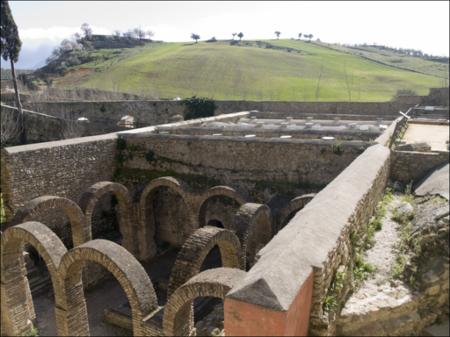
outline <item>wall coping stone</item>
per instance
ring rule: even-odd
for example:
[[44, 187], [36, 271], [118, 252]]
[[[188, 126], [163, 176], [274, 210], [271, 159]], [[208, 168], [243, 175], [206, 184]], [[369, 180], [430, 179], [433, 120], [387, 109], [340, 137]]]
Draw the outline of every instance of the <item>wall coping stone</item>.
[[250, 111], [243, 111], [239, 112], [227, 114], [223, 114], [215, 116], [210, 117], [193, 119], [174, 123], [169, 123], [156, 125], [147, 127], [124, 131], [118, 132], [119, 138], [138, 137], [146, 136], [150, 133], [153, 133], [158, 127], [175, 128], [182, 126], [191, 125], [195, 125], [207, 122], [222, 121], [231, 119], [244, 117], [250, 115]]
[[10, 154], [30, 151], [34, 151], [42, 149], [48, 149], [57, 147], [73, 145], [77, 145], [82, 143], [86, 143], [107, 140], [112, 140], [117, 139], [117, 132], [112, 133], [93, 136], [84, 137], [80, 137], [55, 141], [45, 142], [30, 144], [14, 146], [4, 148], [5, 152]]

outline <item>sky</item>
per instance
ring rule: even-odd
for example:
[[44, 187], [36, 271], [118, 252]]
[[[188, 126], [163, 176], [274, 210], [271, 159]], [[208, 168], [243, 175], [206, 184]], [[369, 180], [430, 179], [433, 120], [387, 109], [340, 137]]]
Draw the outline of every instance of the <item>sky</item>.
[[281, 31], [281, 38], [297, 37], [298, 33], [310, 33], [324, 42], [353, 44], [358, 43], [375, 43], [395, 47], [420, 49], [426, 53], [442, 56], [449, 56], [449, 1], [381, 1], [377, 2], [353, 1], [158, 1], [10, 1], [10, 5], [23, 45], [18, 67], [33, 67], [41, 66], [54, 47], [63, 39], [79, 31], [82, 23], [88, 23], [93, 29], [94, 34], [109, 34], [116, 30], [125, 31], [138, 26], [154, 32], [154, 39], [170, 42], [175, 41], [189, 41], [191, 33], [199, 34], [203, 40], [214, 36], [218, 39], [230, 39], [233, 32], [244, 32], [244, 39], [267, 39], [275, 37], [274, 31]]

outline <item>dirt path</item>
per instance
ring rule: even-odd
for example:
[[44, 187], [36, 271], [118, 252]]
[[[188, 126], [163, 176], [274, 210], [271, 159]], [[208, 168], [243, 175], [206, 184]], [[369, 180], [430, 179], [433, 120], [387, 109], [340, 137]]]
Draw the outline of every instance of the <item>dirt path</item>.
[[392, 201], [388, 204], [384, 218], [382, 220], [382, 228], [380, 231], [376, 232], [374, 238], [375, 242], [374, 246], [367, 251], [365, 255], [365, 261], [376, 267], [376, 271], [371, 279], [367, 280], [369, 282], [375, 282], [379, 284], [386, 281], [389, 276], [392, 267], [395, 261], [395, 255], [393, 251], [395, 245], [399, 239], [398, 228], [399, 224], [391, 219], [393, 215], [392, 210], [400, 205], [402, 202], [398, 196], [394, 196]]
[[359, 314], [371, 312], [383, 307], [394, 307], [411, 298], [410, 290], [403, 285], [402, 282], [392, 280], [391, 271], [395, 263], [396, 255], [394, 250], [395, 246], [400, 239], [399, 232], [399, 224], [391, 219], [393, 215], [393, 209], [399, 207], [403, 202], [400, 196], [394, 195], [392, 200], [386, 207], [386, 213], [382, 220], [382, 227], [380, 231], [376, 232], [374, 237], [375, 243], [364, 255], [364, 261], [375, 267], [375, 271], [347, 301], [341, 313], [342, 316], [348, 316], [357, 313]]

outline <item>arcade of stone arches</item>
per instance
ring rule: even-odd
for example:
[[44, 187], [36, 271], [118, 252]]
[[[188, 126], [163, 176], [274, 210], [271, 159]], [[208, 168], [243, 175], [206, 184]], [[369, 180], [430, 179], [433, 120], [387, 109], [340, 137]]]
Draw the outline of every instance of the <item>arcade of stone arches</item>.
[[[257, 260], [257, 253], [294, 214], [313, 198], [313, 193], [295, 198], [279, 212], [279, 217], [275, 222], [268, 206], [250, 202], [235, 190], [226, 186], [215, 186], [201, 193], [193, 192], [188, 185], [173, 177], [162, 177], [149, 181], [135, 202], [127, 188], [121, 184], [113, 182], [98, 182], [87, 189], [82, 195], [78, 203], [64, 197], [43, 196], [30, 200], [16, 212], [8, 228], [1, 234], [2, 262], [1, 285], [1, 319], [2, 335], [22, 335], [29, 332], [36, 317], [23, 253], [26, 247], [31, 246], [45, 262], [50, 277], [54, 295], [56, 328], [58, 335], [65, 336], [70, 335], [85, 336], [90, 334], [82, 274], [87, 262], [100, 265], [112, 274], [126, 294], [131, 310], [132, 333], [136, 336], [151, 335], [190, 335], [195, 334], [192, 303], [198, 297], [214, 297], [223, 299], [228, 291], [239, 281]], [[140, 262], [155, 257], [157, 245], [156, 238], [158, 229], [154, 219], [155, 201], [161, 189], [169, 190], [178, 197], [178, 207], [184, 207], [179, 251], [171, 272], [167, 292], [167, 304], [163, 307], [159, 307], [156, 293], [150, 277]], [[117, 217], [122, 240], [120, 244], [108, 240], [92, 238], [93, 214], [98, 201], [108, 194], [113, 194], [117, 200]], [[68, 249], [59, 236], [42, 222], [36, 221], [36, 215], [56, 211], [63, 211], [70, 225], [72, 248]], [[208, 254], [215, 246], [219, 248], [222, 267], [201, 271], [202, 264]], [[215, 200], [224, 198], [232, 211], [232, 217], [222, 216], [224, 212], [213, 213], [218, 210]], [[151, 321], [163, 309], [163, 323], [156, 323]]]

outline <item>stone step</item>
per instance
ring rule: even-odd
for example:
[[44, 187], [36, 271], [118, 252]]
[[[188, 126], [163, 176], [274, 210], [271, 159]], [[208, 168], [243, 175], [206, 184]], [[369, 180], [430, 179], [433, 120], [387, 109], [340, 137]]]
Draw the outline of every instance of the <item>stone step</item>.
[[400, 286], [394, 288], [386, 287], [383, 292], [373, 293], [369, 294], [361, 291], [351, 297], [342, 311], [337, 323], [337, 327], [339, 335], [356, 334], [363, 333], [367, 326], [378, 326], [380, 322], [385, 322], [403, 320], [405, 315], [416, 315], [419, 305], [419, 298], [414, 295], [405, 287]]
[[399, 316], [388, 319], [379, 319], [370, 323], [367, 323], [362, 326], [354, 326], [348, 325], [343, 328], [337, 330], [337, 336], [401, 336], [410, 335], [412, 331], [415, 331], [414, 326], [421, 321], [418, 312], [409, 312]]

